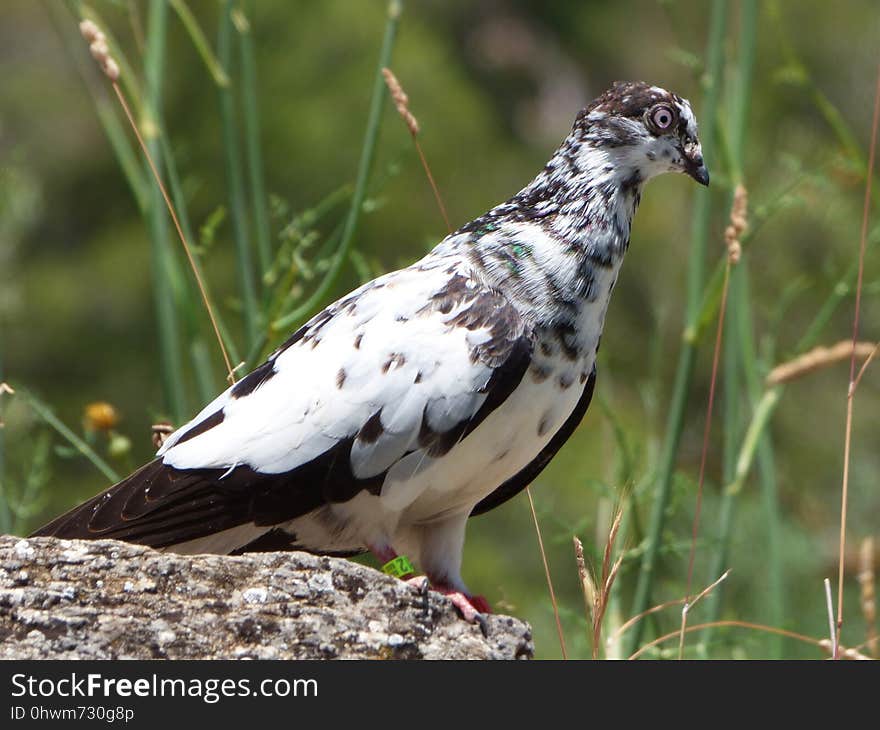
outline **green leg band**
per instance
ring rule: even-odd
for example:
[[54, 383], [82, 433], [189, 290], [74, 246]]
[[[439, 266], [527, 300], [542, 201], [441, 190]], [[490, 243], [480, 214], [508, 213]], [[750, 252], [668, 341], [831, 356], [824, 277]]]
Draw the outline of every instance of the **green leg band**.
[[386, 574], [399, 578], [402, 578], [415, 572], [414, 566], [406, 556], [401, 555], [391, 560], [382, 566], [382, 571]]

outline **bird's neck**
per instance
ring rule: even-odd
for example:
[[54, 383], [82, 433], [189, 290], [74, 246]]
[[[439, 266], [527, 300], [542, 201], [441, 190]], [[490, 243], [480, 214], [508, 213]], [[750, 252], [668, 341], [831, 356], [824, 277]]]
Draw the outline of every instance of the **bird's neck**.
[[629, 160], [626, 149], [579, 144], [570, 136], [563, 143], [541, 172], [511, 200], [520, 210], [520, 215], [544, 222], [545, 229], [566, 247], [573, 248], [585, 256], [602, 260], [622, 257], [628, 246], [632, 219], [639, 204], [643, 177], [638, 168]]
[[632, 218], [639, 203], [642, 181], [639, 171], [616, 148], [588, 147], [581, 141], [569, 137], [534, 180], [513, 197], [460, 229], [459, 234], [468, 234], [467, 238], [451, 237], [462, 241], [470, 261], [490, 283], [504, 291], [519, 308], [540, 323], [579, 320], [588, 309], [589, 316], [599, 315], [599, 329], [621, 263], [628, 246]]

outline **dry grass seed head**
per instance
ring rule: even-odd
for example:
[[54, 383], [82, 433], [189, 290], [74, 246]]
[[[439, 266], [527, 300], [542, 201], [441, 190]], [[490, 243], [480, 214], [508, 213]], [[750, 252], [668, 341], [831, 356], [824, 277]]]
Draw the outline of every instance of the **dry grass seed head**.
[[748, 192], [742, 184], [738, 184], [735, 190], [730, 216], [730, 223], [725, 230], [724, 237], [730, 263], [734, 264], [738, 263], [741, 255], [741, 237], [748, 227], [747, 211], [748, 203]]
[[404, 121], [410, 133], [413, 137], [417, 136], [420, 130], [419, 125], [416, 119], [409, 109], [409, 100], [400, 83], [392, 71], [388, 68], [383, 68], [382, 73], [398, 113]]
[[622, 520], [623, 508], [618, 507], [607, 538], [604, 550], [601, 580], [593, 574], [586, 564], [581, 541], [577, 537], [573, 537], [577, 567], [584, 599], [586, 613], [592, 628], [592, 657], [597, 660], [601, 641], [602, 624], [609, 602], [612, 587], [623, 561], [623, 555], [619, 555], [612, 564], [611, 557]]
[[578, 574], [580, 579], [586, 610], [591, 623], [593, 619], [593, 611], [595, 604], [597, 591], [595, 585], [585, 562], [582, 542], [575, 535], [573, 538]]
[[82, 37], [90, 44], [90, 52], [94, 59], [97, 61], [103, 72], [114, 83], [119, 79], [119, 66], [110, 54], [105, 35], [93, 21], [89, 20], [83, 20], [79, 26]]
[[[776, 367], [769, 373], [766, 379], [766, 385], [772, 386], [784, 383], [804, 376], [813, 372], [850, 359], [853, 352], [853, 344], [851, 340], [843, 340], [829, 347], [821, 346], [816, 347], [806, 353]], [[866, 360], [871, 357], [877, 347], [873, 342], [857, 342], [855, 348], [855, 358]]]

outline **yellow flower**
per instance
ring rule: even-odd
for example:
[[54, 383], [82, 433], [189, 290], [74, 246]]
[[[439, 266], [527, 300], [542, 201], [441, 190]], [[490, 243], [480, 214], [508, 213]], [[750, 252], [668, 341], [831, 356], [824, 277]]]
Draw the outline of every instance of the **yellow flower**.
[[106, 402], [99, 401], [88, 404], [85, 409], [84, 416], [84, 422], [86, 430], [95, 431], [108, 431], [117, 425], [119, 419], [118, 414], [115, 408], [110, 404]]

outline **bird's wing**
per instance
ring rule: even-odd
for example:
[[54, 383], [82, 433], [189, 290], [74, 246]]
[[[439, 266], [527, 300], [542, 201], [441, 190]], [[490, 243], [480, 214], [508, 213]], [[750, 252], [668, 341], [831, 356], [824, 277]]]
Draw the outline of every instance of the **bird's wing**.
[[114, 537], [158, 545], [174, 544], [245, 523], [268, 526], [297, 517], [327, 502], [344, 502], [366, 489], [379, 494], [390, 468], [404, 460], [410, 472], [426, 461], [444, 454], [465, 437], [517, 387], [530, 362], [531, 341], [522, 318], [503, 296], [450, 265], [427, 261], [377, 279], [325, 309], [302, 327], [262, 365], [233, 386], [167, 439], [156, 460], [114, 487], [47, 526], [38, 533], [70, 537]]

